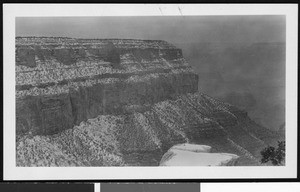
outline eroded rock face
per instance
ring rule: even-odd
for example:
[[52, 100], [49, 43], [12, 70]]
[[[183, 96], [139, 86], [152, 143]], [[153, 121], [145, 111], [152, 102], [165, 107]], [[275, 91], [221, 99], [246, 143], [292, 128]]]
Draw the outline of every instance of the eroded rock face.
[[24, 134], [31, 132], [35, 135], [45, 135], [58, 133], [63, 130], [69, 129], [83, 121], [104, 114], [123, 114], [130, 105], [150, 105], [173, 97], [177, 95], [197, 92], [198, 76], [194, 74], [182, 56], [181, 50], [163, 41], [121, 40], [90, 40], [63, 38], [33, 38], [16, 38], [16, 78], [17, 116], [17, 134]]
[[116, 136], [116, 126], [118, 118], [111, 116], [100, 116], [100, 117], [83, 122], [80, 125], [51, 136], [26, 136], [19, 139], [16, 148], [17, 153], [16, 156], [17, 166], [100, 166], [121, 166], [125, 165], [119, 150], [118, 151]]
[[[121, 166], [125, 165], [136, 166], [158, 166], [162, 156], [174, 145], [182, 143], [189, 143], [184, 146], [176, 146], [180, 149], [184, 148], [188, 154], [203, 151], [211, 151], [219, 153], [218, 161], [210, 165], [229, 164], [233, 158], [222, 152], [238, 154], [247, 165], [257, 165], [256, 158], [259, 154], [259, 149], [265, 147], [267, 139], [272, 133], [256, 124], [248, 118], [247, 113], [231, 105], [217, 100], [198, 92], [198, 77], [182, 56], [181, 50], [164, 41], [108, 39], [104, 40], [94, 39], [48, 38], [16, 38], [16, 102], [17, 166]], [[210, 158], [214, 153], [206, 153], [202, 158]], [[207, 145], [200, 147], [191, 143]], [[194, 158], [200, 158], [199, 154]]]
[[174, 146], [165, 153], [162, 158], [160, 162], [160, 166], [235, 166], [237, 163], [239, 156], [234, 154], [226, 153], [210, 153], [211, 147], [209, 146], [204, 145], [186, 144], [180, 144], [182, 145], [178, 145]]

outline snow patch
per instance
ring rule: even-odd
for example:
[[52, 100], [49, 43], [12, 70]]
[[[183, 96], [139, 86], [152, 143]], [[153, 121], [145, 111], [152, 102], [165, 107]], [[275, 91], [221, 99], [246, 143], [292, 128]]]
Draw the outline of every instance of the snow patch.
[[206, 145], [202, 145], [190, 144], [186, 143], [184, 144], [176, 145], [169, 149], [167, 153], [164, 154], [160, 162], [160, 166], [232, 166], [236, 165], [239, 156], [235, 155], [236, 154], [224, 153], [210, 153], [211, 147]]
[[211, 152], [211, 148], [213, 147], [206, 145], [201, 145], [193, 144], [185, 143], [183, 144], [179, 144], [172, 147], [171, 149], [174, 149], [188, 151], [197, 153], [201, 152], [205, 152], [207, 153]]

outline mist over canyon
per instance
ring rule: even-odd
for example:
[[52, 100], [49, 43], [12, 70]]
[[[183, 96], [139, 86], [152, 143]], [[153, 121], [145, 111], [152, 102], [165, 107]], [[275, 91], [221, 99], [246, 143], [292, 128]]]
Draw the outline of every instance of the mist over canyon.
[[195, 70], [199, 77], [199, 89], [208, 94], [235, 105], [242, 109], [245, 109], [255, 121], [269, 129], [278, 130], [285, 122], [285, 43], [280, 43], [276, 42], [270, 43], [254, 43], [250, 44], [232, 43], [209, 43], [177, 44], [183, 48], [184, 55]]

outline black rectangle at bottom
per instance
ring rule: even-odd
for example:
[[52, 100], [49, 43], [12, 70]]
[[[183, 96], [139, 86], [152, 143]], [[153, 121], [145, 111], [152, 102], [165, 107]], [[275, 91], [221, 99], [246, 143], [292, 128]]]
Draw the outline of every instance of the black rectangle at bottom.
[[24, 184], [26, 183], [20, 184], [16, 184], [10, 183], [12, 184], [0, 184], [0, 191], [3, 192], [94, 192], [94, 184], [48, 184], [37, 183], [39, 184]]

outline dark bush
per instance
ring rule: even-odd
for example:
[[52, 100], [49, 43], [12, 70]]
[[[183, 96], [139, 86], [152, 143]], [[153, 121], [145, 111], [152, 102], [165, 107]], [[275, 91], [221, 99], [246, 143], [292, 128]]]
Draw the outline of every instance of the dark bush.
[[261, 163], [266, 163], [270, 161], [273, 165], [277, 166], [284, 165], [285, 159], [285, 141], [278, 141], [278, 145], [277, 150], [275, 147], [271, 146], [268, 147], [262, 150], [261, 153], [262, 156]]

